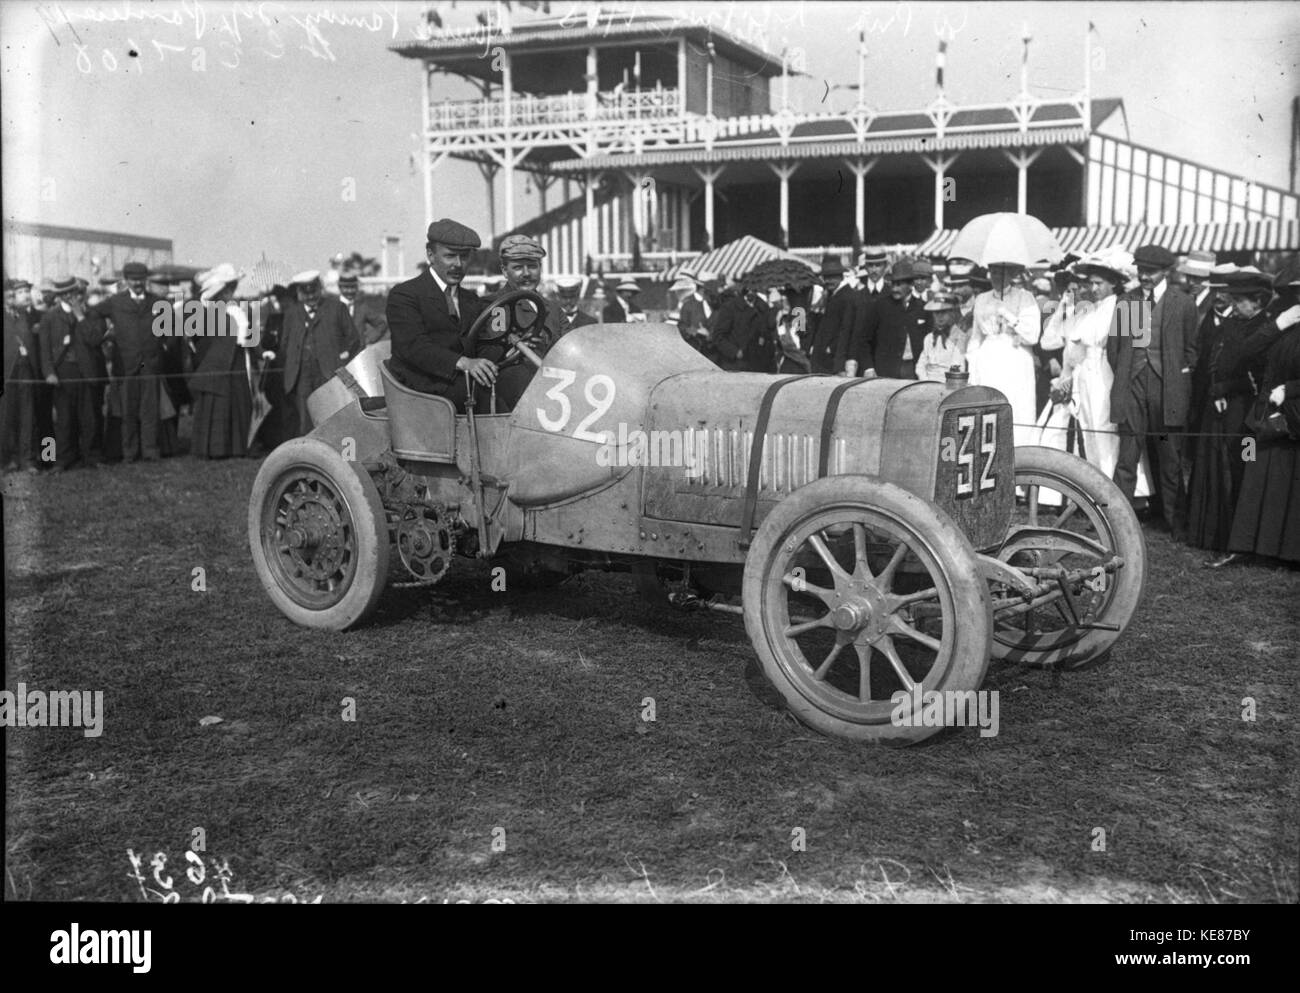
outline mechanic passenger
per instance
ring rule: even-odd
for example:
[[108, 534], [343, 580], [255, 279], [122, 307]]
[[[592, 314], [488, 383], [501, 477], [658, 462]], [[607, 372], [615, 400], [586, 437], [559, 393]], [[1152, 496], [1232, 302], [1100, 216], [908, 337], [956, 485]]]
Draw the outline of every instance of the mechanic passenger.
[[411, 389], [445, 397], [463, 411], [468, 394], [465, 372], [482, 388], [478, 392], [483, 411], [487, 409], [488, 394], [497, 377], [497, 365], [490, 359], [465, 356], [462, 339], [481, 312], [483, 304], [474, 293], [461, 286], [473, 250], [481, 245], [479, 236], [473, 229], [445, 217], [428, 227], [426, 251], [429, 268], [416, 277], [394, 286], [388, 296], [386, 314], [392, 341], [392, 356], [388, 367], [396, 379]]

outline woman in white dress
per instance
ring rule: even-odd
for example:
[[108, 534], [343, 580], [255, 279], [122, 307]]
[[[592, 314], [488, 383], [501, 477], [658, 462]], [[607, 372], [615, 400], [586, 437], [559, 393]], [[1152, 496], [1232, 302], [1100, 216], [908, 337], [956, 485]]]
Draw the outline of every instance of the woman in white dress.
[[1033, 444], [1037, 418], [1034, 362], [1032, 347], [1039, 339], [1041, 328], [1040, 312], [1033, 294], [1011, 282], [1023, 266], [996, 263], [989, 266], [989, 276], [994, 288], [975, 297], [972, 331], [966, 354], [971, 384], [986, 386], [999, 390], [1007, 397], [1012, 409], [1015, 445]]
[[[1117, 428], [1110, 418], [1110, 395], [1114, 374], [1107, 357], [1107, 342], [1116, 325], [1115, 312], [1119, 293], [1125, 288], [1131, 256], [1122, 251], [1105, 257], [1095, 256], [1077, 262], [1072, 268], [1084, 281], [1092, 303], [1082, 302], [1076, 309], [1064, 300], [1044, 330], [1044, 341], [1053, 342], [1058, 336], [1064, 343], [1061, 375], [1051, 381], [1051, 400], [1039, 421], [1042, 431], [1038, 443], [1071, 451], [1084, 457], [1111, 479], [1117, 462], [1119, 443]], [[1144, 466], [1140, 468], [1136, 496], [1150, 495]], [[1071, 421], [1077, 433], [1075, 439], [1070, 438]]]

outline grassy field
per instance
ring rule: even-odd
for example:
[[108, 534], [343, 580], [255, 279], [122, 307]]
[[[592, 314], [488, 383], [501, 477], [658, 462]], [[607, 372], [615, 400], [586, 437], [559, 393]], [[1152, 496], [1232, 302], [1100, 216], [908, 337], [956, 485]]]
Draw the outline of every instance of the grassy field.
[[[4, 480], [6, 688], [103, 690], [106, 717], [100, 738], [70, 728], [6, 730], [7, 899], [197, 902], [206, 887], [263, 900], [386, 901], [1026, 901], [1296, 902], [1297, 898], [1297, 721], [1300, 572], [1262, 569], [1201, 570], [1204, 555], [1149, 533], [1150, 577], [1143, 608], [1106, 665], [1073, 675], [995, 666], [987, 686], [1001, 693], [1000, 734], [953, 731], [911, 749], [861, 747], [822, 738], [791, 720], [763, 679], [738, 619], [660, 610], [640, 601], [629, 578], [588, 573], [551, 592], [492, 592], [487, 569], [463, 560], [435, 590], [389, 590], [376, 621], [346, 636], [296, 629], [274, 609], [255, 579], [246, 539], [246, 501], [257, 464], [176, 461]], [[202, 831], [201, 867], [184, 859], [198, 828]], [[656, 721], [642, 721], [644, 698], [654, 698]], [[1256, 701], [1256, 720], [1242, 720], [1244, 697]], [[168, 859], [156, 876], [149, 860], [161, 851]], [[207, 591], [191, 588], [201, 566]]]

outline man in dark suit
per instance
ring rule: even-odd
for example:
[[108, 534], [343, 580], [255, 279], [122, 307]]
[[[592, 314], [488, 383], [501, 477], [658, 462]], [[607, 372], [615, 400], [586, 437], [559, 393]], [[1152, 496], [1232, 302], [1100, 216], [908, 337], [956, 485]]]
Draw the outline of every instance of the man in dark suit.
[[89, 308], [88, 313], [97, 319], [111, 321], [112, 330], [108, 334], [114, 341], [116, 349], [116, 364], [121, 376], [122, 430], [122, 457], [133, 462], [142, 456], [147, 461], [159, 460], [160, 456], [158, 433], [160, 383], [155, 377], [162, 372], [163, 337], [153, 333], [158, 308], [171, 308], [168, 302], [146, 290], [148, 267], [134, 260], [124, 266], [123, 273], [126, 289]]
[[761, 294], [750, 291], [741, 291], [718, 310], [712, 343], [721, 357], [720, 366], [731, 371], [754, 372], [773, 372], [774, 348], [769, 306]]
[[639, 284], [629, 278], [618, 283], [610, 300], [602, 310], [602, 323], [625, 323], [644, 319], [644, 311], [633, 301], [640, 292]]
[[312, 270], [297, 274], [292, 281], [298, 292], [298, 299], [288, 307], [283, 324], [280, 351], [283, 358], [285, 395], [297, 421], [289, 436], [307, 434], [314, 426], [306, 403], [311, 394], [333, 376], [339, 367], [360, 351], [360, 339], [344, 305], [338, 297], [324, 294], [320, 272]]
[[556, 281], [558, 306], [558, 338], [577, 328], [599, 323], [579, 307], [579, 297], [582, 281], [579, 277], [567, 277]]
[[844, 281], [845, 269], [840, 257], [827, 255], [822, 260], [821, 273], [826, 292], [822, 312], [811, 338], [810, 360], [813, 373], [837, 373], [845, 370], [846, 361], [851, 358], [848, 351], [858, 317], [858, 294]]
[[3, 458], [6, 468], [18, 467], [31, 472], [37, 471], [37, 455], [39, 444], [35, 421], [35, 381], [40, 379], [38, 339], [18, 299], [22, 291], [30, 291], [31, 284], [24, 280], [12, 281], [6, 288], [3, 324], [4, 389], [0, 404], [0, 413], [3, 419]]
[[99, 366], [99, 349], [103, 336], [102, 322], [89, 318], [86, 312], [82, 282], [68, 275], [53, 283], [55, 301], [42, 318], [38, 333], [41, 371], [47, 383], [54, 388], [55, 442], [56, 470], [65, 471], [84, 463], [93, 464], [91, 448], [95, 429], [94, 384], [86, 381], [94, 378]]
[[890, 272], [890, 296], [876, 303], [850, 348], [851, 357], [856, 359], [859, 375], [871, 372], [885, 378], [916, 379], [916, 361], [921, 355], [926, 334], [931, 330], [930, 316], [924, 309], [926, 299], [913, 289], [930, 275], [924, 269], [918, 272], [913, 263], [904, 259], [895, 263]]
[[694, 348], [703, 352], [710, 341], [710, 326], [715, 308], [706, 295], [705, 286], [714, 278], [711, 273], [703, 272], [697, 276], [687, 275], [682, 277], [690, 282], [690, 292], [682, 300], [679, 311], [678, 328], [681, 337]]
[[483, 308], [477, 295], [461, 286], [472, 252], [482, 244], [475, 230], [445, 217], [429, 226], [426, 249], [429, 268], [415, 278], [399, 284], [389, 292], [386, 313], [392, 340], [391, 372], [398, 381], [415, 390], [446, 397], [463, 411], [468, 394], [465, 372], [486, 392], [497, 379], [497, 366], [490, 359], [466, 356], [461, 335], [468, 331]]
[[384, 312], [385, 306], [383, 301], [377, 297], [359, 294], [359, 279], [354, 273], [348, 273], [339, 277], [339, 298], [347, 311], [360, 338], [362, 349], [389, 336]]
[[1146, 244], [1133, 253], [1141, 286], [1118, 303], [1127, 310], [1117, 313], [1117, 327], [1108, 342], [1108, 354], [1116, 371], [1111, 393], [1111, 419], [1120, 429], [1120, 445], [1114, 480], [1131, 502], [1135, 491], [1137, 467], [1144, 444], [1154, 438], [1152, 474], [1159, 487], [1165, 521], [1176, 539], [1181, 538], [1186, 529], [1186, 500], [1179, 439], [1169, 432], [1181, 432], [1188, 420], [1192, 374], [1196, 361], [1196, 304], [1186, 293], [1171, 289], [1169, 277], [1176, 258], [1166, 248]]

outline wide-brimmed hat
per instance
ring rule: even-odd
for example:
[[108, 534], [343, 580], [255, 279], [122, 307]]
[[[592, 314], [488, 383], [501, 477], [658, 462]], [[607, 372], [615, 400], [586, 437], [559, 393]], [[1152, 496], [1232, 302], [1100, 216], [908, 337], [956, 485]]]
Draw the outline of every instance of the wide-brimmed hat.
[[1252, 265], [1240, 268], [1226, 277], [1226, 287], [1229, 294], [1236, 295], [1253, 294], [1259, 292], [1267, 292], [1271, 294], [1273, 290], [1273, 278]]
[[1207, 284], [1209, 287], [1221, 289], [1226, 288], [1228, 284], [1228, 277], [1237, 272], [1239, 267], [1232, 263], [1223, 263], [1212, 267]]
[[1184, 275], [1200, 278], [1208, 278], [1217, 260], [1215, 253], [1211, 251], [1193, 250], [1178, 265], [1176, 271]]
[[216, 296], [229, 285], [237, 283], [240, 278], [240, 274], [231, 263], [221, 263], [203, 275], [200, 290], [200, 300], [209, 300]]

